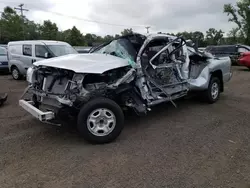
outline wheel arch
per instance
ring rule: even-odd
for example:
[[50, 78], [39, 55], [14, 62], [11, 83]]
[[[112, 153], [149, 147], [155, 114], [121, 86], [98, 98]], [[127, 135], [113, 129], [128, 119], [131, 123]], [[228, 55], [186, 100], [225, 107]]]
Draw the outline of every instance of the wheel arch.
[[10, 67], [10, 71], [14, 70], [12, 69], [15, 68], [19, 68], [14, 64], [13, 63]]
[[218, 70], [211, 72], [211, 78], [214, 77], [215, 77], [219, 78], [220, 82], [220, 91], [223, 92], [224, 90], [223, 75], [221, 70]]

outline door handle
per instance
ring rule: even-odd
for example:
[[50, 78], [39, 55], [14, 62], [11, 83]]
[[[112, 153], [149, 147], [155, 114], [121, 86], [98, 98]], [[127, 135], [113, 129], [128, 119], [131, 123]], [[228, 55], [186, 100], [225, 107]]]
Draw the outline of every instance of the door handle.
[[36, 63], [36, 59], [32, 59], [32, 65], [35, 61]]

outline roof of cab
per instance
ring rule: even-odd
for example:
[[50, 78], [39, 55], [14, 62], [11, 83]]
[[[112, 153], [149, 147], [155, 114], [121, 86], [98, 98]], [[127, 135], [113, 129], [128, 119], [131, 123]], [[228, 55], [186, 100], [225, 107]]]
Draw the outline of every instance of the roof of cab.
[[19, 44], [40, 44], [44, 45], [44, 44], [48, 45], [63, 44], [68, 44], [68, 43], [60, 41], [46, 40], [27, 40], [23, 41], [12, 41], [8, 43], [8, 45]]

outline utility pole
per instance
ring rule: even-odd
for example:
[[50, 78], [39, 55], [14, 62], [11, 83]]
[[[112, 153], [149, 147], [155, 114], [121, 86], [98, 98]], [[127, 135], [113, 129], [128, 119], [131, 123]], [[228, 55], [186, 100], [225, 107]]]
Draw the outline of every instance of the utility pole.
[[148, 34], [149, 32], [149, 30], [150, 26], [146, 26], [148, 27], [145, 27], [147, 31]]
[[[0, 41], [2, 44], [2, 22], [0, 24]], [[2, 13], [4, 12], [0, 11], [0, 19], [2, 20]]]
[[26, 9], [23, 8], [24, 4], [20, 4], [19, 6], [18, 4], [18, 8], [16, 7], [14, 7], [15, 10], [19, 10], [21, 12], [21, 16], [23, 21], [23, 37], [25, 41], [25, 27], [24, 22], [25, 22], [24, 18], [23, 11], [28, 11], [30, 10]]

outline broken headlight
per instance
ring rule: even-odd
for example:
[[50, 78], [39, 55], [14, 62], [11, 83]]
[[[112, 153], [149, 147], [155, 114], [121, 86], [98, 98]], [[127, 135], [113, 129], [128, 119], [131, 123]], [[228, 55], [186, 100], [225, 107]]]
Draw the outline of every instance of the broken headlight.
[[30, 83], [34, 83], [35, 79], [34, 73], [35, 71], [34, 67], [29, 67], [27, 71], [26, 78], [27, 82]]

